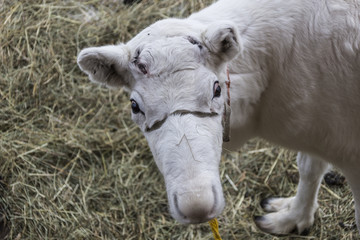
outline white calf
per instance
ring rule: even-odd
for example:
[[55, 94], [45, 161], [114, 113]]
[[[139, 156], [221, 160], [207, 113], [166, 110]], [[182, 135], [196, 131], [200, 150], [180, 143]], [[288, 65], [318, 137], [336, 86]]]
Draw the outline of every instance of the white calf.
[[227, 68], [231, 79], [230, 95], [232, 113], [230, 121], [231, 141], [225, 144], [226, 148], [237, 149], [248, 139], [257, 136], [292, 149], [300, 151], [297, 158], [300, 174], [298, 191], [295, 197], [270, 199], [264, 203], [264, 209], [273, 212], [256, 219], [257, 226], [269, 233], [285, 234], [296, 228], [301, 232], [312, 225], [317, 207], [317, 195], [322, 177], [330, 163], [341, 169], [346, 177], [354, 194], [357, 223], [360, 227], [360, 53], [360, 0], [221, 0], [211, 6], [185, 19], [166, 19], [151, 25], [126, 44], [83, 49], [80, 53], [77, 60], [81, 69], [88, 74], [91, 80], [112, 87], [124, 86], [130, 94], [133, 120], [137, 123], [147, 139], [156, 162], [165, 179], [171, 213], [179, 222], [194, 223], [206, 221], [220, 214], [224, 206], [224, 200], [218, 172], [222, 141], [222, 118], [228, 96], [225, 84]]

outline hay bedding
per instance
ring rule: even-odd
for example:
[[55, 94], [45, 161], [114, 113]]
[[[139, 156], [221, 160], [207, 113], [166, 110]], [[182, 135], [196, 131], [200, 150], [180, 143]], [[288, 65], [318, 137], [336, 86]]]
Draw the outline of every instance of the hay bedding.
[[[145, 140], [135, 125], [131, 122], [128, 97], [123, 91], [112, 91], [90, 84], [86, 76], [80, 72], [76, 64], [76, 57], [79, 50], [85, 47], [109, 44], [126, 41], [155, 20], [175, 16], [184, 16], [211, 3], [211, 0], [193, 0], [143, 1], [130, 7], [124, 5], [122, 1], [108, 0], [69, 1], [63, 0], [45, 1], [29, 1], [5, 0], [0, 3], [0, 98], [0, 238], [19, 239], [212, 239], [212, 234], [207, 223], [194, 226], [180, 225], [169, 216], [164, 183], [155, 165]], [[259, 203], [262, 198], [269, 195], [289, 196], [295, 193], [297, 177], [294, 153], [254, 139], [238, 152], [225, 152], [221, 164], [221, 173], [227, 205], [226, 209], [219, 218], [221, 236], [225, 239], [277, 239], [277, 237], [265, 234], [256, 229], [251, 216], [263, 214]], [[358, 239], [354, 224], [353, 201], [348, 187], [330, 187], [323, 185], [320, 191], [320, 210], [315, 225], [305, 237], [294, 235], [282, 239]]]

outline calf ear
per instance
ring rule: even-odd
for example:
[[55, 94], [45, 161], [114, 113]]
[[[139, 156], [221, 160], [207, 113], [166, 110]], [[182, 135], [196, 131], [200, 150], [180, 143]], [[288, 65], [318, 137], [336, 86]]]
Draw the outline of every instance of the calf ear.
[[213, 25], [208, 27], [206, 31], [202, 35], [202, 39], [204, 44], [209, 50], [213, 60], [216, 65], [232, 60], [240, 51], [239, 36], [238, 31], [236, 27], [233, 23], [229, 22], [223, 22], [215, 24], [216, 26]]
[[81, 70], [85, 72], [89, 77], [91, 81], [115, 88], [121, 87], [125, 87], [125, 89], [131, 89], [131, 76], [128, 67], [129, 60], [130, 54], [125, 45], [121, 44], [122, 45], [111, 45], [99, 47], [93, 47], [84, 49], [78, 54], [77, 62]]

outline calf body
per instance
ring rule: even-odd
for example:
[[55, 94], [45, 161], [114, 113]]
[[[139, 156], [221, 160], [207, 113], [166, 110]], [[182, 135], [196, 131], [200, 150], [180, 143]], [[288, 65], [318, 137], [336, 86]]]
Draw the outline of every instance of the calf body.
[[[296, 228], [300, 232], [312, 225], [317, 205], [317, 194], [322, 177], [328, 168], [329, 163], [341, 169], [346, 177], [354, 194], [357, 223], [360, 227], [360, 145], [360, 27], [360, 2], [356, 0], [302, 0], [220, 0], [209, 7], [184, 19], [168, 19], [157, 22], [145, 29], [126, 44], [84, 49], [78, 56], [79, 67], [88, 74], [91, 80], [113, 87], [122, 86], [131, 93], [134, 121], [138, 124], [148, 141], [156, 162], [165, 179], [171, 213], [179, 221], [189, 223], [206, 221], [220, 214], [224, 206], [223, 196], [218, 171], [221, 149], [222, 126], [221, 121], [227, 96], [224, 92], [227, 69], [231, 80], [230, 96], [232, 113], [230, 121], [231, 141], [223, 145], [228, 149], [237, 149], [247, 140], [253, 137], [260, 137], [288, 148], [300, 151], [297, 158], [300, 174], [300, 180], [297, 195], [291, 198], [270, 199], [264, 203], [264, 209], [273, 212], [256, 219], [257, 225], [264, 230], [272, 233], [285, 234]], [[223, 94], [219, 95], [219, 87], [223, 88]]]

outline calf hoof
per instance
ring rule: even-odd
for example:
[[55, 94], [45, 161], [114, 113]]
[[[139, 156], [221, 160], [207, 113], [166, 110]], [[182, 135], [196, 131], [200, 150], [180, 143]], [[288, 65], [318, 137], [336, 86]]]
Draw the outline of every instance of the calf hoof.
[[296, 218], [288, 217], [288, 213], [282, 212], [284, 213], [279, 212], [275, 213], [271, 213], [263, 216], [255, 216], [254, 221], [257, 227], [264, 232], [279, 236], [286, 235], [291, 233], [296, 232], [301, 235], [306, 235], [309, 233], [309, 229], [313, 223], [313, 219], [306, 219], [300, 220]]
[[316, 204], [306, 212], [292, 205], [293, 205], [294, 196], [289, 198], [269, 198], [265, 199], [260, 203], [264, 210], [271, 213], [267, 214], [263, 216], [258, 216], [254, 217], [254, 221], [258, 228], [265, 232], [276, 235], [286, 235], [295, 231], [297, 231], [297, 233], [306, 235], [309, 229], [312, 225], [314, 221], [314, 215], [317, 208], [317, 204]]
[[280, 224], [280, 225], [276, 222], [272, 221], [275, 219], [271, 216], [267, 216], [271, 214], [268, 214], [264, 216], [256, 216], [254, 217], [254, 221], [257, 227], [262, 231], [273, 235], [280, 236], [286, 235], [296, 230], [296, 228], [295, 224]]

